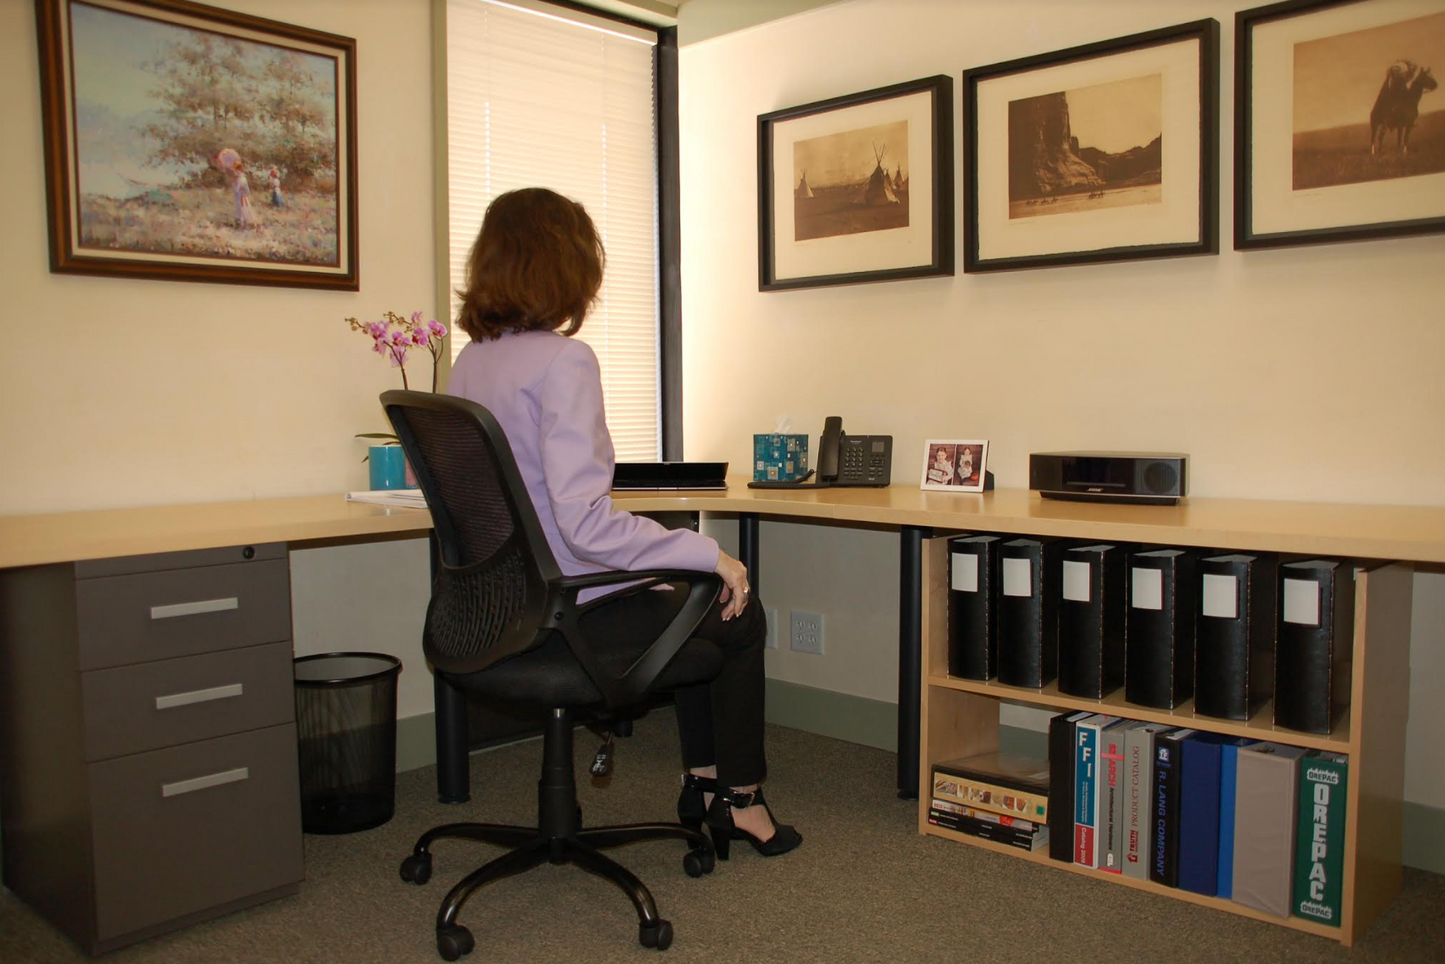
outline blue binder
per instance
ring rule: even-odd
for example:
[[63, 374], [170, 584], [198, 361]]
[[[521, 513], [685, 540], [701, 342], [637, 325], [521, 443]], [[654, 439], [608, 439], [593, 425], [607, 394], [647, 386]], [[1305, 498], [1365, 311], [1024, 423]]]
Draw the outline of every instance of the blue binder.
[[1183, 762], [1180, 796], [1179, 862], [1179, 888], [1208, 896], [1216, 896], [1219, 878], [1222, 757], [1223, 745], [1228, 744], [1235, 748], [1248, 743], [1248, 739], [1198, 732], [1182, 744]]
[[1232, 898], [1237, 779], [1238, 745], [1226, 743], [1221, 745], [1218, 866], [1216, 893], [1220, 898]]

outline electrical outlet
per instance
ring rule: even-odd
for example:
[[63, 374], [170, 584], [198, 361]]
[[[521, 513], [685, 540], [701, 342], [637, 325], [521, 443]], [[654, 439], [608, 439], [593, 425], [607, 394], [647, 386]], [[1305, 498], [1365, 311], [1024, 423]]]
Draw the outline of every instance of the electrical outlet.
[[823, 655], [824, 651], [823, 618], [821, 614], [793, 610], [790, 614], [791, 623], [790, 628], [791, 649], [795, 651]]
[[772, 607], [765, 607], [765, 617], [767, 628], [765, 647], [767, 649], [776, 650], [778, 647], [778, 611]]

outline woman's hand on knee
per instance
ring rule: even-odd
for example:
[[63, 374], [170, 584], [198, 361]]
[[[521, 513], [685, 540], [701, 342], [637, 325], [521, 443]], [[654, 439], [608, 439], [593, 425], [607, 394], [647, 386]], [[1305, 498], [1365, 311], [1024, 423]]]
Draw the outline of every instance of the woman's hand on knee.
[[722, 578], [724, 584], [719, 598], [724, 604], [722, 619], [727, 621], [740, 614], [748, 602], [749, 587], [746, 567], [738, 560], [720, 550], [718, 561], [714, 571]]

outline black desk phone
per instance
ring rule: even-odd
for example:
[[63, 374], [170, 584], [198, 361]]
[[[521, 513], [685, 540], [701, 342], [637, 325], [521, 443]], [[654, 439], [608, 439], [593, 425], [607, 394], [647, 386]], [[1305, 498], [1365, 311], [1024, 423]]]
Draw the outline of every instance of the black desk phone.
[[890, 485], [892, 435], [850, 436], [843, 432], [841, 418], [835, 415], [825, 418], [825, 425], [820, 437], [816, 465], [817, 481], [808, 482], [811, 471], [801, 479], [794, 481], [755, 481], [748, 483], [749, 488], [767, 488], [786, 489], [836, 487], [884, 487]]

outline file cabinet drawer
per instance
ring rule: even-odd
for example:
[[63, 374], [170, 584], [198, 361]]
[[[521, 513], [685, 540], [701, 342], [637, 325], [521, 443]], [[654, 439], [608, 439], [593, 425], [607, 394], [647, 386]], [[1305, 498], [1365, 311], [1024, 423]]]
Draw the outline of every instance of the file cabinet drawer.
[[98, 939], [102, 941], [261, 892], [298, 883], [303, 871], [295, 726], [289, 724], [91, 764], [89, 770]]
[[278, 559], [82, 579], [75, 581], [81, 670], [92, 670], [290, 639], [289, 567], [286, 559]]
[[290, 641], [87, 672], [82, 674], [86, 757], [89, 762], [291, 722], [294, 717], [293, 676]]

